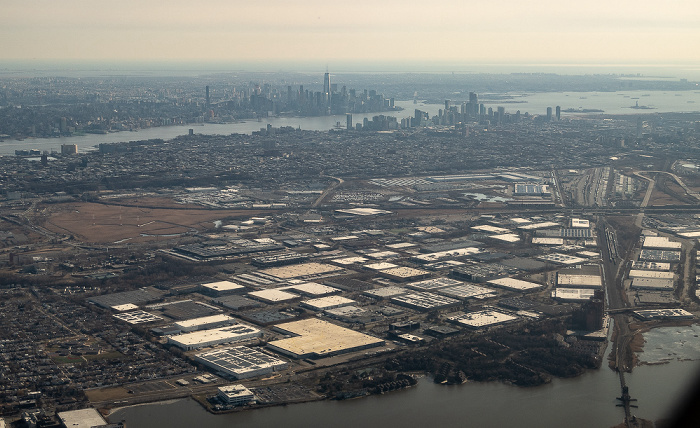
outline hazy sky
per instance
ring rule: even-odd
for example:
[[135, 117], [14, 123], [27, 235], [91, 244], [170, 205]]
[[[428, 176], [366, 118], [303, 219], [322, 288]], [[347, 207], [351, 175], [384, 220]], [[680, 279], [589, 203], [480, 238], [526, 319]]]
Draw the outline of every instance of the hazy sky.
[[51, 59], [164, 61], [283, 61], [338, 63], [406, 62], [487, 63], [669, 63], [700, 64], [700, 3], [696, 0], [651, 1], [647, 0], [588, 0], [584, 1], [550, 0], [445, 0], [441, 1], [383, 0], [324, 1], [318, 0], [124, 0], [120, 1], [84, 0], [3, 0], [0, 30], [0, 60]]

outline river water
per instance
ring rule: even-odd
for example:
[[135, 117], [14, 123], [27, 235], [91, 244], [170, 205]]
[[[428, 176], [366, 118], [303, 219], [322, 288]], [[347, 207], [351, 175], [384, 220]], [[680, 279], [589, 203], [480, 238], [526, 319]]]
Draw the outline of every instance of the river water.
[[[495, 109], [499, 106], [505, 107], [506, 112], [513, 114], [518, 110], [532, 114], [545, 115], [547, 107], [560, 106], [564, 109], [599, 109], [608, 114], [643, 114], [669, 112], [700, 112], [700, 89], [696, 91], [635, 91], [613, 92], [570, 92], [514, 93], [506, 94], [504, 99], [495, 100], [493, 95], [479, 94], [486, 106]], [[14, 154], [15, 149], [60, 150], [61, 144], [77, 144], [80, 151], [88, 150], [102, 143], [107, 143], [155, 139], [168, 139], [187, 134], [190, 128], [197, 134], [209, 134], [228, 135], [233, 133], [248, 134], [259, 130], [269, 124], [275, 127], [289, 126], [302, 129], [323, 131], [331, 129], [339, 123], [343, 128], [346, 124], [344, 115], [315, 117], [277, 117], [265, 118], [261, 121], [253, 120], [227, 124], [203, 124], [146, 128], [131, 132], [125, 131], [116, 133], [54, 138], [28, 138], [24, 140], [6, 140], [0, 143], [0, 154]], [[382, 114], [395, 116], [400, 119], [413, 116], [415, 108], [427, 112], [431, 117], [438, 114], [439, 108], [444, 108], [444, 104], [425, 104], [421, 102], [415, 104], [411, 101], [397, 101], [396, 104], [405, 110], [397, 112], [386, 112]], [[381, 113], [353, 114], [353, 123], [361, 123], [365, 117], [370, 118]], [[651, 109], [631, 109], [636, 103]], [[563, 117], [577, 113], [562, 112]]]
[[[427, 426], [456, 427], [578, 427], [583, 428], [610, 427], [623, 421], [623, 410], [615, 405], [620, 392], [619, 376], [604, 365], [601, 369], [590, 371], [574, 379], [556, 379], [548, 385], [532, 388], [521, 388], [498, 383], [469, 383], [458, 386], [435, 385], [429, 378], [422, 378], [416, 387], [384, 395], [345, 401], [325, 401], [256, 410], [223, 415], [211, 415], [193, 400], [186, 399], [119, 409], [110, 416], [111, 423], [125, 420], [130, 428], [158, 426], [181, 427], [264, 427], [277, 426], [292, 427]], [[632, 411], [636, 416], [654, 420], [666, 416], [699, 373], [700, 365], [697, 361], [686, 361], [690, 358], [699, 358], [697, 337], [700, 327], [657, 328], [648, 334], [646, 348], [655, 351], [641, 354], [642, 360], [653, 363], [666, 360], [665, 364], [639, 366], [626, 378], [632, 397], [638, 399], [639, 408]]]
[[[518, 110], [532, 114], [545, 115], [547, 107], [552, 107], [554, 115], [555, 106], [560, 106], [562, 110], [571, 109], [577, 110], [584, 109], [595, 109], [602, 110], [606, 114], [619, 114], [630, 115], [675, 112], [700, 112], [700, 89], [693, 91], [630, 91], [608, 92], [553, 92], [531, 93], [515, 93], [505, 94], [510, 98], [500, 101], [496, 100], [488, 101], [488, 95], [481, 95], [487, 107], [504, 106], [507, 113], [514, 113]], [[578, 113], [570, 113], [562, 111], [562, 117]], [[631, 108], [637, 106], [646, 108]]]
[[[276, 128], [288, 126], [314, 131], [327, 131], [336, 127], [339, 122], [343, 129], [346, 125], [346, 115], [334, 115], [332, 116], [304, 117], [276, 117], [264, 118], [260, 121], [253, 119], [234, 123], [220, 124], [195, 124], [147, 128], [134, 131], [124, 131], [115, 133], [53, 138], [29, 138], [22, 140], [6, 140], [0, 143], [0, 155], [13, 154], [16, 149], [34, 149], [44, 151], [60, 150], [61, 144], [77, 144], [79, 151], [90, 150], [102, 143], [109, 143], [135, 141], [153, 139], [170, 139], [183, 135], [187, 135], [191, 128], [195, 134], [222, 135], [239, 134], [250, 134], [254, 131], [258, 131], [269, 124]], [[381, 114], [403, 118], [414, 115], [414, 110], [418, 108], [432, 115], [436, 115], [440, 106], [436, 104], [413, 103], [412, 101], [400, 101], [396, 103], [405, 109], [404, 111], [375, 113], [353, 114], [353, 124], [362, 122], [365, 117], [371, 120], [373, 116]]]

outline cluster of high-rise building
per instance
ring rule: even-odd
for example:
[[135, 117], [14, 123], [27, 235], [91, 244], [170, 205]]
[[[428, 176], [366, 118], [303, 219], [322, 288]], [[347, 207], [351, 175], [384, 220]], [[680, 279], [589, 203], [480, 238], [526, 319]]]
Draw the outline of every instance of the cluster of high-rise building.
[[215, 122], [223, 123], [241, 119], [257, 118], [280, 114], [303, 116], [318, 116], [334, 114], [379, 112], [394, 110], [394, 101], [375, 90], [357, 90], [331, 83], [331, 73], [325, 72], [322, 88], [283, 83], [246, 81], [242, 76], [207, 77], [205, 86], [201, 79], [194, 80], [187, 78], [159, 81], [137, 78], [121, 79], [107, 82], [96, 79], [67, 79], [61, 91], [55, 90], [55, 82], [38, 79], [15, 80], [0, 92], [0, 138], [48, 137], [132, 130], [160, 126]]
[[212, 116], [217, 116], [233, 110], [244, 111], [251, 111], [258, 115], [265, 116], [269, 114], [295, 114], [305, 116], [318, 116], [335, 114], [381, 112], [395, 110], [395, 103], [393, 98], [386, 98], [375, 90], [367, 90], [359, 91], [332, 83], [330, 72], [325, 72], [323, 80], [323, 86], [320, 91], [311, 89], [302, 85], [287, 85], [285, 90], [281, 87], [276, 87], [270, 84], [255, 84], [251, 87], [238, 90], [223, 90], [218, 95], [207, 86], [205, 94], [206, 99], [205, 104], [207, 112]]
[[[405, 127], [413, 127], [429, 125], [441, 125], [448, 126], [463, 125], [461, 128], [463, 133], [469, 133], [464, 124], [471, 122], [478, 122], [486, 125], [495, 124], [499, 125], [507, 123], [518, 122], [523, 118], [531, 118], [529, 113], [521, 114], [520, 109], [512, 114], [506, 112], [505, 107], [499, 105], [495, 110], [492, 106], [487, 108], [484, 104], [479, 102], [478, 94], [474, 92], [469, 92], [469, 101], [462, 102], [461, 104], [453, 103], [449, 100], [444, 100], [444, 109], [439, 109], [437, 116], [430, 118], [428, 114], [420, 110], [416, 110], [414, 116], [406, 119]], [[553, 111], [552, 107], [547, 107], [546, 116], [539, 116], [538, 120], [545, 120], [548, 122], [561, 119], [561, 107], [556, 105], [555, 116], [551, 115]]]
[[324, 86], [322, 91], [306, 90], [302, 84], [298, 88], [288, 85], [286, 95], [272, 92], [268, 95], [270, 102], [271, 110], [275, 113], [293, 112], [304, 115], [325, 115], [351, 113], [364, 113], [396, 110], [394, 99], [385, 97], [374, 90], [364, 90], [360, 92], [354, 89], [349, 89], [345, 86], [338, 88], [337, 84], [331, 84], [329, 72], [324, 74]]

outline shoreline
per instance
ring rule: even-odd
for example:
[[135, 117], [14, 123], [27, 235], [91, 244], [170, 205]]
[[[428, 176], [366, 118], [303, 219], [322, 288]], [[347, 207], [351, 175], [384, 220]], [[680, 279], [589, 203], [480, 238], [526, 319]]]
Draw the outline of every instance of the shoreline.
[[[255, 410], [321, 401], [346, 401], [384, 395], [391, 393], [418, 387], [418, 379], [428, 378], [437, 385], [444, 386], [459, 386], [467, 384], [486, 384], [499, 383], [517, 389], [525, 389], [542, 387], [550, 384], [554, 379], [567, 380], [578, 378], [593, 370], [601, 370], [604, 365], [600, 364], [595, 368], [586, 369], [577, 375], [568, 377], [554, 376], [549, 376], [545, 383], [533, 385], [519, 385], [507, 379], [480, 381], [467, 379], [459, 383], [441, 382], [435, 382], [433, 374], [423, 372], [410, 374], [415, 383], [389, 391], [375, 392], [366, 391], [360, 394], [355, 391], [347, 391], [347, 397], [335, 397], [322, 395], [290, 401], [248, 405], [217, 411], [207, 402], [207, 397], [213, 395], [197, 394], [190, 394], [177, 398], [171, 398], [163, 400], [157, 400], [127, 405], [113, 408], [105, 407], [96, 408], [101, 413], [108, 416], [120, 410], [135, 407], [156, 404], [171, 404], [180, 400], [193, 400], [204, 410], [213, 415], [222, 415]], [[608, 341], [601, 349], [603, 355], [607, 349]], [[235, 383], [234, 380], [228, 383]]]
[[[246, 118], [229, 120], [217, 122], [202, 122], [145, 127], [133, 129], [115, 130], [106, 130], [102, 132], [96, 132], [76, 131], [70, 135], [40, 136], [25, 135], [17, 137], [9, 136], [6, 138], [0, 138], [0, 144], [4, 143], [14, 145], [18, 145], [23, 142], [30, 142], [36, 140], [59, 140], [63, 138], [72, 138], [108, 135], [127, 134], [161, 128], [171, 129], [178, 127], [184, 128], [223, 125], [234, 125], [248, 123], [265, 123], [265, 120], [294, 119], [309, 119], [331, 117], [345, 118], [344, 114], [338, 114], [310, 116], [300, 116], [292, 114], [288, 115], [283, 113], [275, 115], [256, 118]], [[398, 113], [406, 110], [403, 107], [397, 106], [394, 109], [374, 112], [349, 113], [355, 115], [370, 114], [381, 115], [379, 114]], [[410, 100], [398, 100], [407, 102]]]
[[[377, 393], [368, 392], [361, 395], [352, 394], [346, 398], [336, 398], [328, 396], [321, 396], [281, 402], [259, 404], [232, 408], [218, 411], [206, 404], [206, 398], [201, 394], [191, 394], [182, 397], [163, 400], [157, 400], [112, 408], [106, 407], [98, 408], [99, 411], [108, 416], [120, 410], [140, 406], [156, 404], [171, 404], [179, 400], [190, 399], [198, 403], [204, 410], [213, 415], [222, 415], [254, 410], [320, 401], [341, 401], [357, 399], [378, 395], [382, 395], [392, 392], [417, 387], [418, 383], [392, 391]], [[674, 358], [670, 360], [647, 362], [643, 361], [637, 357], [638, 352], [643, 352], [643, 348], [647, 341], [643, 339], [643, 334], [656, 328], [687, 327], [694, 325], [700, 325], [698, 322], [680, 321], [662, 321], [657, 325], [645, 326], [635, 333], [635, 338], [630, 342], [635, 358], [635, 366], [641, 366], [645, 365], [652, 366], [669, 364], [675, 360], [682, 362], [699, 361], [692, 358]], [[517, 385], [507, 380], [487, 381], [486, 382], [471, 380], [458, 384], [452, 384], [449, 386], [457, 386], [472, 383], [499, 383], [520, 389], [535, 388], [550, 384], [554, 379], [563, 380], [577, 378], [592, 370], [603, 370], [603, 364], [594, 369], [588, 369], [573, 377], [564, 377], [552, 376], [546, 384], [527, 386]], [[607, 350], [607, 346], [610, 346], [614, 339], [614, 335], [602, 349], [603, 355]], [[414, 378], [432, 377], [430, 374], [420, 373], [419, 375], [413, 374]]]
[[188, 397], [169, 399], [157, 401], [147, 402], [128, 405], [120, 407], [110, 408], [103, 407], [101, 408], [96, 408], [100, 413], [107, 417], [120, 410], [142, 406], [159, 404], [161, 405], [172, 404], [176, 402], [182, 400], [189, 399], [192, 397], [188, 396]]

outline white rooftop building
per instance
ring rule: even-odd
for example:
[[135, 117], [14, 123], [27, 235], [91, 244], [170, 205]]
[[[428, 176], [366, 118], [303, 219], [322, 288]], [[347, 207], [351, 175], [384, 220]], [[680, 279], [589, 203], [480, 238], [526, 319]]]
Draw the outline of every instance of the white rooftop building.
[[242, 385], [226, 385], [218, 388], [217, 398], [218, 397], [227, 404], [232, 405], [242, 405], [252, 401], [256, 398], [251, 390]]
[[242, 379], [267, 375], [273, 372], [285, 369], [288, 365], [288, 363], [274, 356], [268, 354], [258, 349], [242, 346], [228, 348], [218, 349], [197, 354], [194, 357], [195, 360], [213, 369], [217, 372], [238, 379]]
[[576, 218], [572, 218], [571, 221], [571, 227], [574, 228], [590, 228], [590, 221], [588, 220], [580, 219]]
[[645, 270], [640, 270], [632, 269], [629, 273], [629, 278], [646, 278], [669, 279], [674, 279], [675, 275], [674, 272], [663, 271]]
[[123, 312], [133, 310], [137, 310], [139, 307], [137, 305], [130, 303], [126, 303], [128, 304], [116, 305], [110, 308], [118, 312]]
[[116, 318], [129, 324], [139, 324], [160, 321], [164, 320], [162, 318], [151, 313], [140, 310], [130, 312], [123, 312], [113, 315], [115, 319]]
[[273, 304], [293, 300], [301, 297], [299, 295], [277, 288], [279, 289], [269, 289], [251, 292], [247, 295], [262, 302]]
[[643, 248], [653, 249], [676, 250], [681, 250], [682, 246], [681, 242], [672, 241], [667, 237], [650, 236], [646, 236], [644, 239]]
[[386, 269], [380, 270], [380, 275], [387, 277], [396, 281], [406, 281], [425, 278], [429, 276], [430, 272], [424, 270], [403, 266], [397, 266], [397, 267]]
[[448, 321], [464, 326], [475, 329], [484, 328], [516, 320], [518, 317], [494, 310], [483, 310], [478, 312], [464, 313], [459, 315], [448, 317]]
[[399, 242], [401, 243], [389, 244], [385, 247], [397, 250], [401, 250], [417, 246], [417, 244], [409, 242]]
[[461, 303], [459, 300], [429, 292], [415, 292], [410, 294], [400, 295], [392, 298], [391, 301], [396, 304], [408, 307], [422, 311], [438, 310], [450, 307], [457, 306]]
[[504, 234], [511, 233], [510, 229], [498, 227], [490, 225], [481, 225], [477, 226], [473, 226], [472, 229], [483, 232], [494, 234]]
[[311, 318], [299, 321], [276, 325], [274, 330], [295, 336], [267, 343], [269, 348], [295, 358], [322, 358], [384, 345], [386, 341], [318, 319]]
[[586, 262], [587, 260], [583, 258], [561, 253], [551, 253], [546, 255], [538, 257], [541, 260], [559, 264], [566, 265], [571, 265], [580, 264]]
[[544, 221], [546, 222], [541, 222], [537, 223], [529, 224], [518, 226], [519, 231], [520, 230], [534, 230], [550, 228], [557, 227], [561, 225], [559, 223], [548, 221]]
[[645, 261], [633, 261], [632, 265], [632, 269], [645, 270], [666, 271], [670, 271], [671, 267], [670, 263], [659, 262]]
[[558, 245], [562, 245], [564, 244], [564, 240], [563, 238], [551, 237], [533, 237], [532, 240], [532, 244], [535, 245], [551, 245], [555, 246]]
[[520, 241], [520, 238], [518, 234], [512, 233], [506, 233], [504, 234], [499, 234], [491, 235], [490, 238], [498, 240], [509, 243], [516, 243]]
[[396, 252], [392, 251], [376, 251], [378, 252], [367, 253], [366, 256], [376, 260], [380, 260], [385, 259], [398, 257], [400, 254]]
[[339, 289], [314, 282], [303, 282], [295, 284], [278, 288], [278, 290], [292, 290], [304, 295], [311, 296], [320, 296], [328, 294], [332, 294], [340, 291]]
[[301, 305], [316, 311], [319, 311], [337, 308], [350, 305], [353, 305], [357, 302], [351, 299], [340, 296], [328, 296], [324, 297], [302, 301]]
[[694, 315], [686, 310], [678, 308], [674, 308], [670, 309], [642, 310], [632, 312], [634, 315], [644, 320], [663, 319], [694, 319]]
[[215, 296], [235, 293], [237, 292], [241, 292], [245, 290], [245, 286], [229, 281], [219, 281], [217, 282], [207, 283], [201, 284], [202, 291], [208, 294], [215, 295]]
[[370, 259], [364, 258], [366, 257], [354, 256], [356, 257], [352, 257], [340, 258], [331, 260], [331, 262], [344, 266], [355, 264], [361, 264], [369, 260]]
[[632, 279], [631, 289], [642, 289], [653, 290], [670, 291], [674, 289], [675, 280], [670, 279], [644, 278], [637, 277]]
[[216, 329], [202, 330], [168, 337], [168, 343], [175, 345], [187, 351], [220, 344], [238, 342], [251, 339], [262, 336], [262, 332], [254, 327], [242, 324], [236, 324], [236, 325], [217, 328]]
[[58, 416], [64, 426], [70, 428], [89, 428], [108, 424], [97, 410], [92, 408], [87, 408], [85, 409], [75, 410], [71, 411], [59, 412]]
[[188, 332], [218, 327], [228, 325], [236, 324], [236, 320], [234, 318], [224, 314], [219, 314], [187, 320], [179, 321], [173, 324], [183, 332]]
[[498, 293], [491, 289], [484, 287], [477, 286], [473, 284], [463, 284], [461, 285], [453, 286], [436, 290], [437, 293], [451, 297], [461, 299], [480, 299], [478, 300], [489, 298], [496, 297]]
[[589, 300], [594, 296], [595, 290], [588, 288], [557, 288], [552, 291], [552, 298], [557, 300], [564, 301], [585, 301]]
[[368, 290], [363, 292], [364, 295], [375, 298], [388, 298], [408, 293], [410, 290], [402, 287], [390, 286]]
[[460, 258], [480, 253], [482, 251], [478, 248], [474, 247], [464, 247], [466, 248], [461, 248], [444, 251], [425, 254], [421, 254], [413, 256], [411, 260], [421, 263], [428, 263], [442, 260], [447, 259]]
[[365, 268], [378, 271], [387, 269], [396, 268], [400, 266], [398, 265], [387, 262], [379, 262], [377, 263], [367, 264], [363, 266]]
[[602, 279], [600, 275], [571, 274], [558, 273], [557, 278], [557, 285], [561, 287], [586, 288], [602, 288]]
[[439, 277], [411, 283], [406, 284], [407, 287], [417, 290], [421, 291], [425, 291], [452, 286], [464, 285], [464, 282], [450, 278], [444, 277]]
[[515, 291], [529, 291], [544, 287], [540, 284], [528, 281], [521, 280], [513, 278], [508, 277], [488, 281], [488, 283], [494, 285], [498, 287], [507, 289]]

